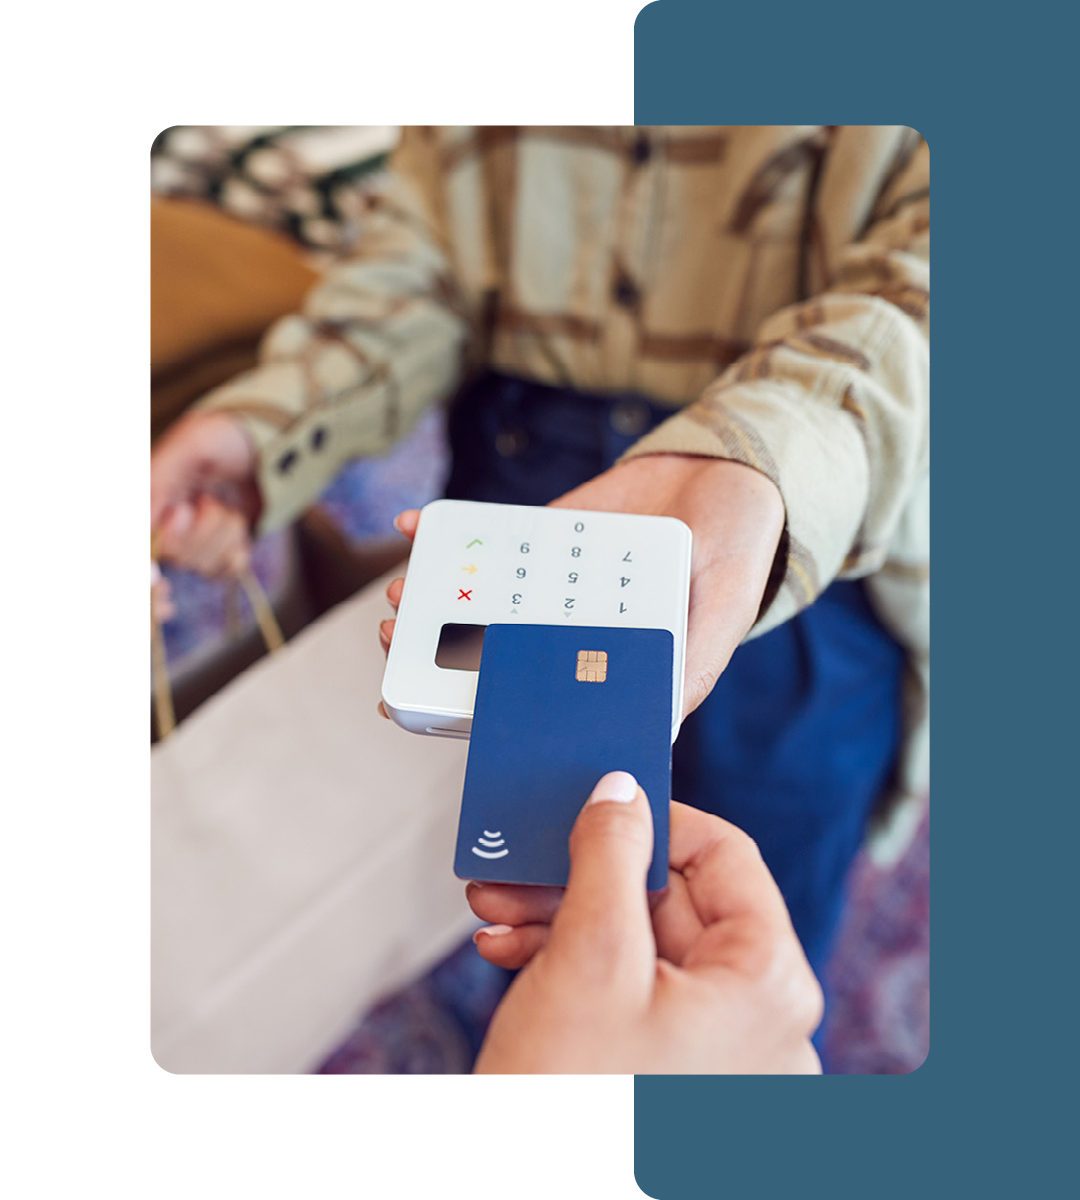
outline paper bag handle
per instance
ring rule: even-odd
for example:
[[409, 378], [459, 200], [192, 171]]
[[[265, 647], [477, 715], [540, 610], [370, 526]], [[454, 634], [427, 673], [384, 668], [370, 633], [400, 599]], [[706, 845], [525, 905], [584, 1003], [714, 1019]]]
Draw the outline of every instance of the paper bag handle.
[[[151, 662], [153, 690], [155, 698], [159, 740], [163, 740], [171, 734], [176, 724], [163, 630], [151, 600]], [[236, 581], [245, 593], [268, 651], [272, 653], [284, 646], [285, 639], [268, 598], [253, 570], [249, 566]], [[154, 553], [156, 546], [152, 538], [152, 558], [157, 557]]]

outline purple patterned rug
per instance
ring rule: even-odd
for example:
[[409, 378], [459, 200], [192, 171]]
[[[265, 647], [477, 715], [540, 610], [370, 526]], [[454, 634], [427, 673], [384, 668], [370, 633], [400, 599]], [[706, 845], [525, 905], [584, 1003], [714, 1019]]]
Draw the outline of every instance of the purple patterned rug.
[[927, 1056], [929, 1045], [929, 815], [927, 811], [905, 856], [888, 871], [877, 867], [863, 854], [856, 862], [849, 881], [850, 899], [827, 981], [831, 1001], [825, 1027], [825, 1057], [831, 1072], [847, 1074], [900, 1074], [916, 1070]]

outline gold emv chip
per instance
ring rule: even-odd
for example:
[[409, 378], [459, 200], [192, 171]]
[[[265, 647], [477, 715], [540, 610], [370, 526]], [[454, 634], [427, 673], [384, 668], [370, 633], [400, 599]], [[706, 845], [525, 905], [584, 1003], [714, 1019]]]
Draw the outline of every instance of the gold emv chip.
[[580, 650], [577, 656], [576, 680], [580, 682], [606, 682], [608, 656], [606, 651]]

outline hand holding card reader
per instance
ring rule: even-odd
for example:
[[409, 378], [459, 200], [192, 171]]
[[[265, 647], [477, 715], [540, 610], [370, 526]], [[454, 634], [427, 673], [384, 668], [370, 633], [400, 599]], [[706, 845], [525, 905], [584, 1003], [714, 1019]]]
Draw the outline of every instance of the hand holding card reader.
[[692, 536], [687, 526], [674, 518], [440, 499], [423, 509], [410, 560], [383, 682], [382, 699], [393, 721], [412, 732], [468, 738], [471, 729], [484, 631], [491, 624], [510, 624], [669, 631], [672, 638], [672, 694], [670, 740], [674, 741], [681, 719]]

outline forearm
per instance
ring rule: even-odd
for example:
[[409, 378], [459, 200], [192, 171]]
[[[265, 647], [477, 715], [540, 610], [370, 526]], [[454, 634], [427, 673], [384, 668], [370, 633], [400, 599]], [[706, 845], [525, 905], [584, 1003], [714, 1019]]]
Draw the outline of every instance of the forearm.
[[313, 501], [348, 459], [381, 454], [407, 433], [421, 413], [452, 390], [458, 378], [465, 335], [462, 322], [436, 304], [415, 304], [378, 329], [338, 332], [336, 327], [288, 317], [268, 335], [262, 364], [204, 398], [197, 408], [228, 413], [239, 421], [256, 449], [258, 486], [263, 506], [259, 526], [262, 531], [282, 525]]

